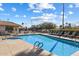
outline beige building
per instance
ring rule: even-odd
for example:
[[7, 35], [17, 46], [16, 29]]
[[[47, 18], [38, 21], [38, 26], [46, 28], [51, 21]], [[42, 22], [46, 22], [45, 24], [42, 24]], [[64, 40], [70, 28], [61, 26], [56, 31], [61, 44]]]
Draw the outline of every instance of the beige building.
[[4, 32], [13, 33], [19, 33], [19, 31], [22, 26], [18, 24], [12, 22], [6, 21], [0, 21], [0, 32]]

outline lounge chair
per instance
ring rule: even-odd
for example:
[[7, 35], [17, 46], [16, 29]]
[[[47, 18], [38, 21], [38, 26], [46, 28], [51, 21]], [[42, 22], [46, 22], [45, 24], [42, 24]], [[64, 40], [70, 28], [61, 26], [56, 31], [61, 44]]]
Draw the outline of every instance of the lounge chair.
[[57, 35], [61, 33], [61, 31], [59, 31], [55, 34]]
[[68, 35], [67, 36], [67, 37], [72, 38], [75, 36], [76, 32], [74, 31], [73, 31]]
[[77, 31], [73, 37], [74, 38], [78, 38], [79, 40], [79, 31]]
[[66, 31], [62, 31], [58, 34], [56, 35], [59, 36], [63, 36], [63, 35], [65, 32]]
[[58, 31], [51, 31], [51, 35], [55, 35], [57, 32]]
[[67, 37], [68, 34], [69, 36], [70, 31], [66, 31], [63, 36], [66, 37]]
[[52, 31], [51, 34], [54, 35], [55, 33], [55, 31]]
[[54, 35], [57, 35], [58, 31], [55, 31]]

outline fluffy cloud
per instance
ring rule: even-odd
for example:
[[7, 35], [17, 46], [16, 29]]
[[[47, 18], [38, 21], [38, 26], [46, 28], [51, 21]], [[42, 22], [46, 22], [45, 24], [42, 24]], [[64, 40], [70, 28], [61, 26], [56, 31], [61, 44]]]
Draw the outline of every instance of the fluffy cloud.
[[79, 7], [79, 3], [73, 4], [75, 5], [75, 7]]
[[0, 6], [2, 6], [2, 3], [0, 3]]
[[19, 17], [19, 15], [15, 15], [15, 17]]
[[28, 16], [24, 15], [22, 16], [25, 18]]
[[70, 16], [71, 15], [74, 13], [71, 11], [68, 12]]
[[34, 5], [36, 4], [32, 3], [29, 3], [29, 9], [35, 9], [35, 6]]
[[41, 16], [35, 17], [31, 17], [31, 19], [43, 21], [47, 22], [51, 20], [53, 20], [58, 16], [54, 14], [51, 14], [45, 13]]
[[0, 11], [4, 11], [5, 10], [1, 7], [0, 6]]
[[70, 3], [69, 8], [73, 8], [74, 7], [72, 3], [71, 5]]
[[63, 12], [63, 11], [61, 11], [60, 13], [62, 16]]
[[37, 10], [33, 10], [34, 13], [39, 13], [43, 11]]
[[43, 3], [41, 3], [36, 6], [42, 10], [45, 9], [51, 9], [55, 10], [56, 8], [52, 5], [54, 4]]
[[[47, 3], [30, 3], [29, 5], [29, 9], [32, 10], [36, 10], [33, 12], [39, 12], [45, 9], [51, 9], [56, 10], [56, 9], [53, 4]], [[40, 11], [37, 11], [38, 10]]]
[[0, 11], [4, 11], [4, 9], [2, 7], [2, 3], [0, 3]]
[[[59, 17], [62, 21], [63, 16], [61, 15]], [[64, 19], [67, 19], [67, 15], [64, 15]]]
[[68, 8], [79, 7], [79, 3], [72, 3], [74, 4], [70, 4], [69, 6], [70, 7]]
[[75, 23], [77, 25], [75, 26], [79, 26], [79, 22]]
[[13, 7], [12, 10], [13, 11], [15, 12], [16, 10], [17, 9]]
[[15, 15], [16, 18], [22, 17], [20, 18], [26, 18], [28, 16], [24, 15]]

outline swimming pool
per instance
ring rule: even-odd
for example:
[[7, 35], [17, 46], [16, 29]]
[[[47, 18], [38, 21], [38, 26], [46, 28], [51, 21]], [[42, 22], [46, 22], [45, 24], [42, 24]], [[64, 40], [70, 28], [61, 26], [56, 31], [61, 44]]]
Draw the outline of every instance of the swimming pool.
[[79, 50], [79, 42], [75, 42], [67, 40], [66, 40], [59, 38], [52, 37], [44, 35], [36, 34], [28, 34], [26, 35], [19, 36], [16, 38], [20, 38], [26, 42], [28, 42], [34, 45], [35, 42], [38, 41], [43, 43], [43, 45], [42, 49], [44, 49], [54, 54], [61, 56], [67, 56], [71, 55], [77, 51]]

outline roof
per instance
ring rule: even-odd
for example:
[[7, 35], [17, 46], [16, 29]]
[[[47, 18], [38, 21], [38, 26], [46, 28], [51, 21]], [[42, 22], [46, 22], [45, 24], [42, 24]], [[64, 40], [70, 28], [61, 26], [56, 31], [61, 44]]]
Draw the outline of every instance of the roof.
[[5, 21], [0, 21], [0, 26], [11, 26], [20, 27], [22, 26], [13, 22]]

